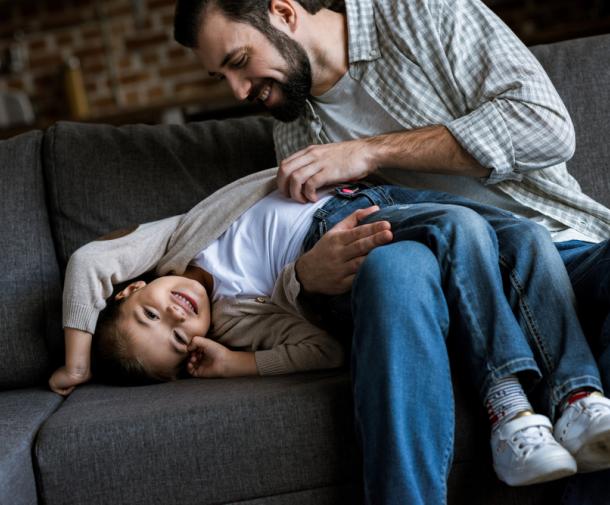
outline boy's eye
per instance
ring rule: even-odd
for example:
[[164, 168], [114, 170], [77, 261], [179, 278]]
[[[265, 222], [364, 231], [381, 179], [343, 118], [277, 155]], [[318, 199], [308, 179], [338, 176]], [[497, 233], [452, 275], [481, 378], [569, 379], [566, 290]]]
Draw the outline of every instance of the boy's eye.
[[149, 319], [151, 320], [155, 320], [158, 319], [158, 316], [153, 312], [147, 309], [144, 309], [145, 316]]
[[187, 346], [188, 345], [186, 339], [179, 334], [178, 332], [174, 331], [174, 337], [179, 344]]

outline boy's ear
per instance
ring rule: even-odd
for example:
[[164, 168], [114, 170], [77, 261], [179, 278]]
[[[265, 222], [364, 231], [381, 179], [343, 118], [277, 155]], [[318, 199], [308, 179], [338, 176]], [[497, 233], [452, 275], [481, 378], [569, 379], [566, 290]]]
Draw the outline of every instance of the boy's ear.
[[128, 297], [136, 291], [143, 288], [147, 284], [142, 280], [137, 281], [130, 284], [120, 292], [115, 295], [115, 300], [120, 300]]

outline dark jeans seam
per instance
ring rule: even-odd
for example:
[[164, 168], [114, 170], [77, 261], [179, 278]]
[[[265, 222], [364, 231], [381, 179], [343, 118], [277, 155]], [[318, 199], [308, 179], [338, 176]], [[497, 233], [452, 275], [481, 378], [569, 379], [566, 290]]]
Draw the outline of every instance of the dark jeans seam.
[[528, 331], [535, 341], [541, 356], [544, 362], [545, 374], [551, 373], [552, 369], [551, 365], [552, 359], [545, 347], [544, 342], [538, 329], [535, 318], [529, 306], [523, 285], [518, 275], [506, 259], [500, 253], [500, 262], [509, 269], [509, 276], [512, 286], [518, 294], [518, 304], [520, 312], [523, 314]]

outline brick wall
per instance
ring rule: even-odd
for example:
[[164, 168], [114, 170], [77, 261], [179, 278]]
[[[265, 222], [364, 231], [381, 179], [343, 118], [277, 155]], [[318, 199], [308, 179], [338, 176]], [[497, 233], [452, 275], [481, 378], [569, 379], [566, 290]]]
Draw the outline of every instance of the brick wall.
[[[9, 46], [19, 49], [25, 61], [22, 71], [7, 75], [0, 75], [0, 92], [9, 88], [23, 90], [30, 96], [38, 119], [49, 121], [68, 116], [61, 70], [65, 58], [76, 56], [80, 60], [92, 116], [104, 115], [122, 109], [174, 101], [199, 101], [201, 97], [226, 93], [226, 88], [205, 76], [194, 56], [174, 42], [172, 36], [173, 0], [30, 0], [12, 1], [0, 0], [0, 55]], [[610, 31], [610, 2], [603, 0], [487, 0], [488, 4], [528, 43], [539, 43]]]
[[[196, 99], [208, 91], [218, 93], [218, 83], [206, 77], [194, 55], [172, 40], [174, 0], [143, 0], [141, 10], [134, 8], [135, 3], [129, 0], [23, 0], [0, 3], [0, 52], [12, 45], [20, 48], [25, 58], [24, 70], [12, 75], [0, 76], [0, 92], [9, 88], [23, 90], [31, 97], [38, 118], [67, 117], [62, 68], [67, 57], [75, 56], [80, 60], [91, 116], [104, 115], [120, 109], [164, 102]], [[18, 41], [13, 37], [16, 32]]]

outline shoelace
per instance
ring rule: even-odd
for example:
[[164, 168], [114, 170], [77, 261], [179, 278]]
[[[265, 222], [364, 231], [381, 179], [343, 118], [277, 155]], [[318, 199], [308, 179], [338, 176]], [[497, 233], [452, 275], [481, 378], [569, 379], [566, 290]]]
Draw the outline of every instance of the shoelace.
[[555, 443], [555, 440], [549, 430], [540, 426], [532, 426], [523, 429], [512, 436], [512, 442], [517, 444], [517, 449], [522, 451], [522, 457], [526, 458], [536, 449], [549, 443]]

